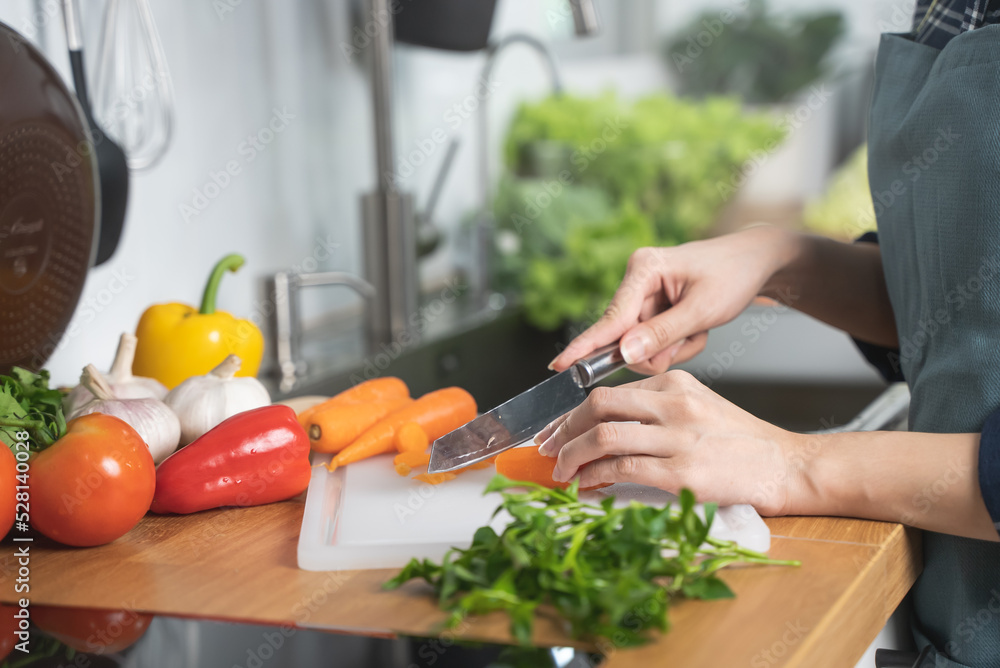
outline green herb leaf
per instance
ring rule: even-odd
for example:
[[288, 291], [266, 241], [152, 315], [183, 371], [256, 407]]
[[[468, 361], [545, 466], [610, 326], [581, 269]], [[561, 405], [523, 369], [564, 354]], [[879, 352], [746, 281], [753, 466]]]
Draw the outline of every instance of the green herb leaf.
[[9, 376], [0, 376], [0, 441], [12, 448], [18, 441], [14, 435], [19, 431], [27, 431], [30, 436], [30, 450], [37, 451], [49, 446], [66, 433], [66, 422], [62, 406], [62, 393], [57, 390], [49, 388], [49, 374], [45, 369], [37, 374], [15, 366]]
[[534, 615], [539, 607], [554, 608], [568, 623], [573, 637], [594, 639], [604, 636], [620, 648], [646, 643], [650, 631], [669, 629], [668, 609], [672, 599], [679, 596], [708, 600], [733, 597], [731, 589], [714, 573], [732, 563], [797, 565], [797, 562], [778, 562], [729, 542], [707, 537], [715, 512], [715, 505], [705, 505], [705, 522], [695, 512], [695, 496], [688, 490], [681, 490], [679, 508], [656, 508], [633, 502], [623, 508], [615, 507], [613, 498], [605, 498], [597, 505], [580, 502], [577, 484], [566, 490], [551, 490], [536, 484], [514, 481], [497, 474], [486, 490], [501, 493], [502, 501], [496, 513], [505, 512], [513, 519], [499, 536], [488, 525], [477, 530], [469, 549], [450, 549], [440, 563], [413, 560], [383, 587], [393, 589], [414, 578], [430, 583], [447, 615], [444, 626], [454, 628], [467, 616], [505, 610], [509, 617], [511, 635], [522, 645], [530, 645]]

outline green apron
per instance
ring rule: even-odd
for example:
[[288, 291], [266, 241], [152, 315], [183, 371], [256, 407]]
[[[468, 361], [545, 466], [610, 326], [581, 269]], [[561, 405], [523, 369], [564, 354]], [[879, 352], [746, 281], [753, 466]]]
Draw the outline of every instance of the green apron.
[[[876, 211], [884, 271], [899, 335], [901, 367], [911, 390], [910, 429], [922, 432], [979, 432], [988, 415], [1000, 406], [1000, 24], [959, 34], [940, 50], [913, 42], [903, 35], [883, 34], [878, 54], [869, 130], [869, 178]], [[915, 638], [920, 649], [931, 644], [934, 650], [923, 665], [943, 668], [1000, 666], [1000, 544], [927, 532], [924, 536], [924, 571], [913, 588]], [[914, 518], [927, 509], [957, 475], [977, 475], [955, 467], [912, 499]]]

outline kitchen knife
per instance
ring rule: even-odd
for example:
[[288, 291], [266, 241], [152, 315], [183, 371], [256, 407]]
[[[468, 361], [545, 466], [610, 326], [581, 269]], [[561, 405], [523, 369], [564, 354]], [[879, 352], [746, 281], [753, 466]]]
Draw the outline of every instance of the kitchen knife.
[[535, 435], [551, 421], [582, 403], [588, 394], [586, 389], [625, 365], [617, 342], [599, 350], [576, 363], [568, 369], [546, 380], [435, 441], [432, 446], [428, 474], [456, 470], [484, 460], [524, 442]]

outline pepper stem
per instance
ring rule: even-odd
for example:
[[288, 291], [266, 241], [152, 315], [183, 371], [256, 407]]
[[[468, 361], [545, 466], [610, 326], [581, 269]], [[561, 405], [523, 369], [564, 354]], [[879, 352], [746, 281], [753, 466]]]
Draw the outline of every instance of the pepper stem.
[[244, 257], [238, 254], [229, 254], [221, 259], [213, 268], [204, 291], [199, 313], [203, 315], [213, 314], [216, 309], [216, 300], [220, 282], [223, 275], [226, 271], [236, 272], [245, 262]]

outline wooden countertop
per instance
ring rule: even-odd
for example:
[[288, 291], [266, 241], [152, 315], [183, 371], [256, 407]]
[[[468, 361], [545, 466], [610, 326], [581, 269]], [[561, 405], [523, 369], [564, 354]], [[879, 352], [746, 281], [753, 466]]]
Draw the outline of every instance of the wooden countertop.
[[[389, 593], [379, 587], [394, 571], [307, 572], [296, 568], [297, 539], [304, 505], [302, 498], [262, 507], [216, 510], [183, 517], [148, 516], [131, 533], [111, 545], [86, 549], [64, 548], [42, 540], [31, 544], [30, 579], [32, 603], [139, 610], [174, 615], [244, 620], [259, 623], [288, 624], [360, 634], [435, 635], [435, 625], [443, 618], [425, 589], [416, 583]], [[752, 567], [724, 570], [723, 577], [738, 595], [734, 600], [708, 602], [686, 601], [671, 608], [672, 631], [643, 648], [608, 652], [607, 666], [782, 666], [790, 668], [852, 667], [916, 579], [921, 569], [919, 534], [900, 525], [833, 518], [782, 518], [769, 520], [773, 535], [771, 556], [802, 561], [802, 568]], [[469, 622], [458, 635], [490, 641], [508, 641], [506, 617], [493, 615]], [[1, 600], [12, 601], [17, 568], [9, 542], [0, 561]], [[572, 645], [551, 619], [536, 622], [535, 642], [540, 645]]]

